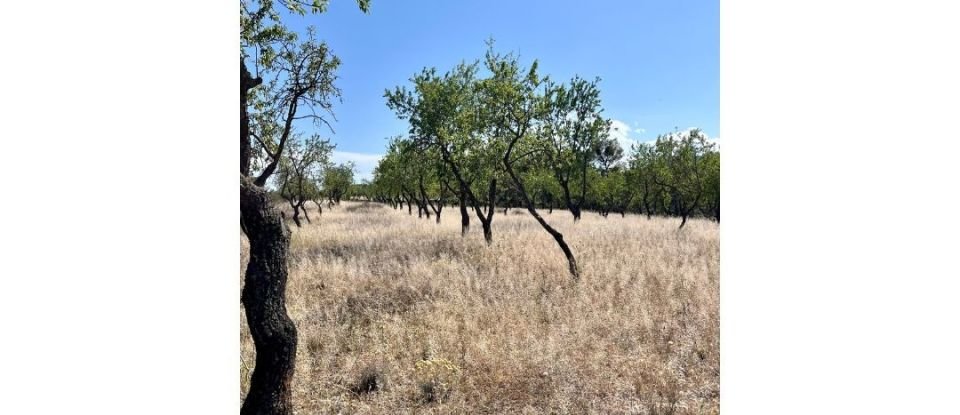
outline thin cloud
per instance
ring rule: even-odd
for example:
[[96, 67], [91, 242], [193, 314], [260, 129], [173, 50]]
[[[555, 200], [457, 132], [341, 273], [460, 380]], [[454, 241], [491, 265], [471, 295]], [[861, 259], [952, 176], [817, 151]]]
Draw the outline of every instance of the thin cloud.
[[335, 163], [344, 163], [350, 161], [354, 162], [355, 166], [356, 180], [358, 182], [365, 180], [372, 180], [372, 172], [383, 156], [382, 154], [358, 153], [354, 152], [338, 151], [336, 150], [332, 152], [331, 161]]
[[634, 132], [641, 135], [645, 130], [641, 128], [632, 128], [626, 123], [620, 120], [612, 119], [611, 122], [611, 126], [608, 137], [617, 140], [623, 150], [628, 153], [633, 145], [639, 143], [638, 138], [633, 138], [631, 133]]

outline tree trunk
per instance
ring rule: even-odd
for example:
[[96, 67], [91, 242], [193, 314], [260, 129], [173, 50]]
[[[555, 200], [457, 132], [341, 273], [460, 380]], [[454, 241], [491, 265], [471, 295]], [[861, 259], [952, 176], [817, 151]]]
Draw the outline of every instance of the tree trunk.
[[242, 58], [241, 59], [240, 105], [241, 118], [240, 123], [241, 130], [240, 137], [240, 171], [242, 176], [249, 176], [249, 171], [251, 155], [251, 147], [249, 137], [249, 119], [247, 107], [248, 97], [248, 91], [262, 83], [262, 77], [253, 78], [249, 71], [248, 71]]
[[688, 206], [684, 207], [682, 198], [679, 198], [678, 206], [680, 210], [680, 215], [682, 216], [682, 220], [681, 224], [678, 229], [682, 229], [687, 221], [688, 216], [697, 209], [701, 196], [699, 192], [695, 198], [692, 204]]
[[293, 211], [293, 215], [292, 218], [298, 228], [302, 227], [302, 225], [299, 219], [300, 214], [300, 210], [298, 205], [291, 199], [288, 199], [288, 203], [289, 203]]
[[461, 190], [459, 200], [459, 208], [461, 216], [461, 235], [464, 236], [468, 233], [470, 224], [469, 215], [466, 204], [467, 202], [466, 192], [461, 186]]
[[548, 224], [538, 213], [535, 208], [533, 203], [528, 196], [522, 182], [514, 173], [511, 165], [509, 159], [513, 145], [511, 144], [503, 159], [506, 170], [514, 183], [528, 211], [537, 221], [555, 240], [561, 249], [568, 262], [568, 269], [575, 281], [579, 280], [580, 276], [578, 266], [575, 258], [571, 250], [564, 240], [563, 235]]
[[579, 204], [574, 204], [571, 198], [569, 190], [569, 182], [560, 182], [563, 190], [564, 200], [571, 214], [573, 215], [574, 221], [576, 223], [580, 220], [581, 216], [581, 210]]
[[311, 219], [309, 218], [307, 210], [304, 205], [305, 202], [301, 202], [300, 204], [300, 208], [302, 211], [304, 216], [308, 223], [312, 223]]
[[430, 209], [432, 209], [436, 216], [436, 223], [439, 224], [440, 222], [440, 214], [442, 210], [443, 206], [443, 188], [441, 184], [440, 198], [435, 205], [428, 196], [425, 189], [423, 182], [423, 177], [421, 176], [418, 183], [419, 185], [419, 189], [424, 206], [425, 204], [424, 210], [426, 210], [428, 220], [430, 217]]
[[298, 228], [302, 228], [302, 224], [300, 220], [299, 219], [299, 210], [297, 209], [295, 209], [294, 214], [292, 217], [293, 220]]
[[491, 221], [481, 219], [482, 228], [485, 241], [488, 245], [492, 244], [492, 230]]
[[241, 415], [288, 415], [293, 413], [291, 398], [291, 384], [295, 367], [297, 336], [296, 327], [287, 314], [285, 303], [285, 292], [287, 277], [287, 258], [289, 242], [289, 230], [283, 222], [279, 213], [271, 204], [267, 193], [249, 178], [241, 176], [240, 208], [250, 247], [250, 259], [246, 270], [241, 300], [244, 307], [248, 325], [256, 348], [256, 363], [251, 378], [249, 391], [241, 407]]
[[[299, 208], [292, 198], [288, 199], [286, 199], [293, 211], [293, 215], [292, 218], [299, 229], [300, 226], [301, 228], [301, 223], [299, 220]], [[285, 218], [285, 215], [281, 217]]]
[[[496, 191], [497, 179], [492, 179], [490, 183], [488, 194], [488, 205], [486, 217], [481, 216], [481, 219], [485, 240], [488, 245], [492, 244], [492, 220], [495, 213]], [[480, 213], [478, 207], [477, 209], [478, 214]]]
[[488, 195], [489, 199], [489, 203], [487, 209], [486, 214], [484, 214], [478, 204], [474, 204], [474, 209], [481, 223], [485, 241], [488, 245], [492, 245], [492, 220], [495, 213], [496, 179], [492, 179], [490, 185], [490, 190]]

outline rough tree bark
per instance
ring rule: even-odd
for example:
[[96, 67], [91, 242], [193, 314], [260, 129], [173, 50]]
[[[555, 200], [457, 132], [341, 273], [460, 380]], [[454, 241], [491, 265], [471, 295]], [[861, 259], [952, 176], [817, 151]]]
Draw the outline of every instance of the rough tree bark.
[[291, 387], [296, 354], [297, 332], [294, 324], [287, 314], [285, 304], [285, 292], [287, 277], [287, 254], [289, 242], [289, 230], [285, 225], [278, 211], [272, 206], [265, 190], [255, 185], [250, 178], [241, 176], [240, 202], [241, 215], [250, 245], [250, 258], [246, 271], [241, 299], [256, 350], [256, 364], [252, 374], [249, 391], [241, 409], [241, 415], [292, 414]]

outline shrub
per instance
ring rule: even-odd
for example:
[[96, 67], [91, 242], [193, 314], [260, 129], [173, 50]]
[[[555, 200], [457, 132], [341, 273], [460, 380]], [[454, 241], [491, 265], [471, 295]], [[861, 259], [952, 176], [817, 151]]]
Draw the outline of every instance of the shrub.
[[440, 358], [430, 358], [416, 362], [415, 370], [417, 378], [419, 382], [421, 395], [422, 399], [427, 402], [441, 402], [449, 397], [455, 383], [460, 372], [460, 368], [449, 360]]

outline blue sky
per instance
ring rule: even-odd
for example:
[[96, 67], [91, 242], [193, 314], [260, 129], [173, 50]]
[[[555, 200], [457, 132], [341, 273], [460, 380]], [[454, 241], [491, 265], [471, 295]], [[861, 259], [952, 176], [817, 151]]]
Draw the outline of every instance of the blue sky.
[[[561, 81], [577, 74], [589, 78], [600, 76], [604, 114], [622, 128], [616, 133], [622, 142], [653, 140], [657, 134], [693, 127], [701, 127], [710, 138], [719, 135], [719, 2], [715, 0], [641, 0], [597, 1], [493, 0], [479, 1], [373, 0], [370, 14], [361, 13], [353, 0], [332, 0], [327, 13], [286, 19], [291, 28], [301, 30], [311, 24], [341, 59], [338, 84], [343, 94], [343, 102], [335, 105], [335, 135], [324, 127], [317, 130], [337, 143], [334, 161], [355, 160], [360, 178], [367, 178], [386, 144], [386, 137], [406, 133], [408, 127], [385, 106], [384, 89], [407, 84], [410, 77], [426, 66], [435, 66], [442, 72], [463, 60], [482, 58], [487, 38], [494, 37], [498, 52], [517, 51], [524, 63], [539, 59], [541, 72]], [[316, 130], [312, 125], [302, 125], [306, 133]]]

